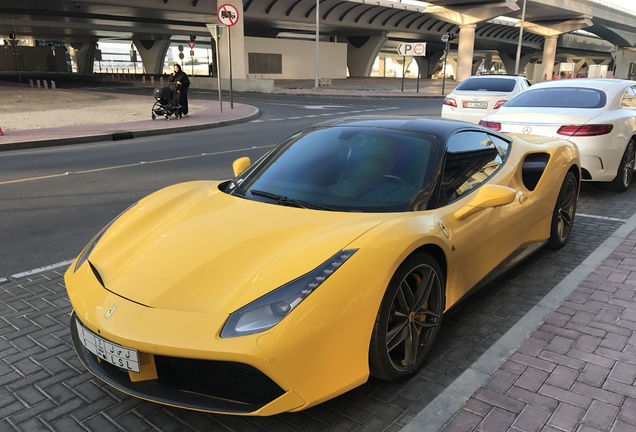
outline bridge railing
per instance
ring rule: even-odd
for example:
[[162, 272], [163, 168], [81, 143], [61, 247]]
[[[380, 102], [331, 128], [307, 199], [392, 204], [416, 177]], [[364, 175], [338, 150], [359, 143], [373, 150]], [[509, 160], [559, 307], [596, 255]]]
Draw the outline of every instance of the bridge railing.
[[636, 9], [632, 9], [621, 6], [606, 0], [590, 0], [593, 2], [616, 10], [636, 16]]

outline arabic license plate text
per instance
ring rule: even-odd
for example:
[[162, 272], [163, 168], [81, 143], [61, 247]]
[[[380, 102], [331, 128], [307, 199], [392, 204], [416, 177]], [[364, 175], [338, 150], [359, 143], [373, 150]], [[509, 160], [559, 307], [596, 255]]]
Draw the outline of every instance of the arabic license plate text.
[[76, 322], [79, 336], [82, 343], [88, 350], [103, 360], [120, 368], [136, 372], [140, 372], [139, 358], [137, 350], [124, 347], [113, 343], [96, 335], [82, 326], [79, 322]]

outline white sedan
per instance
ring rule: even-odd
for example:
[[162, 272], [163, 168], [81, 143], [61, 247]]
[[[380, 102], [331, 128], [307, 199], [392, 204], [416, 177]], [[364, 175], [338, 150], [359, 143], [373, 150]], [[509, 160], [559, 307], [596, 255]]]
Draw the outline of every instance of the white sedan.
[[621, 192], [627, 190], [632, 180], [635, 163], [636, 133], [636, 81], [613, 79], [598, 79], [586, 78], [551, 81], [535, 84], [528, 90], [516, 96], [496, 113], [485, 116], [479, 124], [504, 133], [536, 135], [565, 138], [575, 143], [580, 149], [583, 180], [606, 183], [610, 190]]
[[441, 117], [447, 119], [463, 121], [477, 124], [484, 116], [497, 110], [514, 96], [528, 88], [530, 84], [526, 78], [518, 76], [500, 75], [482, 75], [480, 76], [471, 76], [462, 82], [450, 93], [444, 99], [442, 108]]

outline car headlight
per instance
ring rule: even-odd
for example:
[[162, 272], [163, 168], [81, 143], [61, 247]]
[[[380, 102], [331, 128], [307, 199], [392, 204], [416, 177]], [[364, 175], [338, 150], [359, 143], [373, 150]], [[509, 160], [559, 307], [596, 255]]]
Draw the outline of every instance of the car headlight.
[[314, 291], [357, 251], [357, 249], [341, 250], [328, 260], [312, 271], [288, 283], [256, 300], [231, 314], [221, 332], [221, 337], [226, 338], [248, 335], [262, 332], [271, 328], [277, 324]]
[[81, 254], [74, 268], [75, 273], [88, 258], [96, 245], [105, 233], [113, 224], [117, 220], [125, 213], [138, 203], [135, 203], [122, 212], [107, 224], [89, 243], [84, 249]]

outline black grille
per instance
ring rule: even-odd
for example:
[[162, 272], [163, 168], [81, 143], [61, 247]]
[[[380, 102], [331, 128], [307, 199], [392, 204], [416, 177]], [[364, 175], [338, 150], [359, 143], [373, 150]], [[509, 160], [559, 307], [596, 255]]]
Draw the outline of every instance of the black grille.
[[132, 139], [134, 138], [133, 132], [116, 132], [112, 134], [112, 137], [113, 141], [123, 140]]
[[159, 356], [155, 356], [155, 360], [159, 381], [163, 385], [210, 396], [256, 404], [265, 404], [284, 394], [283, 390], [269, 378], [257, 369], [245, 364], [230, 362], [198, 360]]

